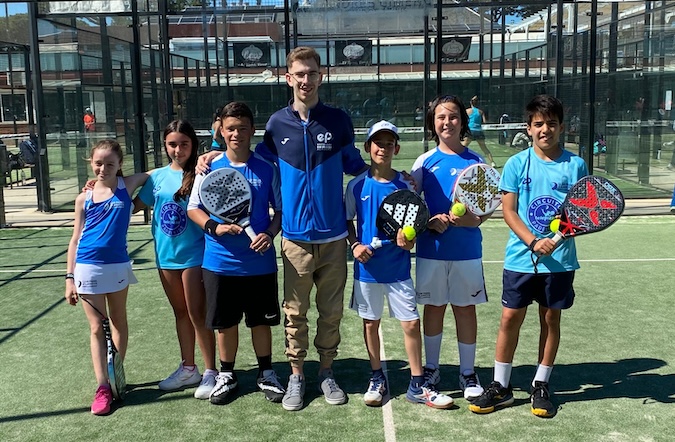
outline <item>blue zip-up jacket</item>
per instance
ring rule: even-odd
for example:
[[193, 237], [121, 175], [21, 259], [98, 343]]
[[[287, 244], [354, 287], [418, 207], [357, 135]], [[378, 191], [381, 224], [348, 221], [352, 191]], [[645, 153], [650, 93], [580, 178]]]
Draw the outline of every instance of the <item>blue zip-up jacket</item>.
[[325, 243], [346, 237], [346, 217], [343, 199], [343, 173], [355, 175], [364, 169], [366, 165], [354, 143], [354, 132], [351, 120], [345, 112], [319, 102], [309, 113], [308, 121], [303, 121], [290, 102], [287, 107], [275, 112], [268, 121], [263, 141], [256, 148], [256, 152], [265, 158], [278, 164], [281, 184], [282, 216], [282, 233], [285, 238], [304, 242]]

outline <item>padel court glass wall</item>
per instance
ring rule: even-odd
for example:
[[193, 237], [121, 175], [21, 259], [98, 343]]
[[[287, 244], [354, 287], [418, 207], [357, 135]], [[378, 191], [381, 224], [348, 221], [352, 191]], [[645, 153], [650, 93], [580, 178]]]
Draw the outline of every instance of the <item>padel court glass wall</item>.
[[[312, 46], [321, 54], [323, 71], [322, 100], [351, 114], [360, 144], [366, 127], [383, 117], [399, 125], [411, 160], [429, 147], [423, 141], [425, 105], [438, 94], [454, 94], [467, 102], [476, 94], [487, 117], [486, 140], [499, 166], [520, 149], [510, 142], [523, 128], [523, 108], [533, 95], [544, 92], [558, 96], [565, 104], [566, 147], [582, 155], [594, 172], [623, 180], [629, 197], [669, 196], [675, 182], [675, 171], [671, 171], [675, 141], [672, 100], [675, 83], [675, 3], [666, 1], [575, 2], [527, 1], [522, 2], [393, 0], [251, 0], [40, 2], [25, 3], [25, 40], [12, 42], [27, 48], [30, 57], [0, 55], [0, 101], [3, 105], [0, 134], [35, 132], [42, 147], [36, 188], [40, 210], [68, 210], [87, 177], [89, 148], [101, 138], [116, 138], [126, 150], [125, 174], [163, 165], [167, 162], [161, 142], [162, 128], [174, 118], [190, 119], [206, 143], [214, 109], [232, 100], [246, 101], [254, 111], [258, 129], [262, 129], [269, 115], [287, 104], [291, 93], [284, 80], [286, 52], [299, 45]], [[24, 68], [26, 58], [35, 72], [33, 83], [8, 81]], [[22, 18], [0, 2], [0, 21], [12, 26]], [[528, 6], [528, 16], [515, 20], [500, 8], [508, 6]], [[83, 117], [87, 108], [96, 116], [95, 130], [85, 131]]]

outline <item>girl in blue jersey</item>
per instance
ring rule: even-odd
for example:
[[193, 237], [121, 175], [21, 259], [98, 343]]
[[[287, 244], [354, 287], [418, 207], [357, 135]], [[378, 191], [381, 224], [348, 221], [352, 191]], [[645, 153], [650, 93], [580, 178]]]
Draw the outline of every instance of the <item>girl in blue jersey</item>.
[[484, 112], [478, 108], [478, 96], [473, 96], [470, 101], [470, 107], [467, 111], [469, 132], [464, 143], [464, 145], [468, 147], [471, 141], [475, 139], [478, 143], [482, 151], [490, 162], [492, 167], [495, 167], [495, 163], [492, 155], [485, 142], [485, 135], [482, 128], [482, 124], [487, 122]]
[[[273, 240], [281, 229], [281, 202], [278, 170], [275, 166], [250, 150], [251, 139], [254, 133], [253, 114], [248, 106], [240, 102], [232, 102], [223, 108], [221, 115], [221, 133], [227, 147], [226, 151], [215, 157], [210, 165], [212, 170], [225, 167], [236, 169], [249, 181], [251, 188], [251, 200], [250, 223], [257, 235], [252, 242], [239, 225], [224, 223], [204, 210], [199, 195], [199, 188], [203, 178], [202, 174], [196, 177], [188, 205], [188, 217], [205, 230], [205, 248], [202, 270], [207, 302], [206, 326], [218, 331], [217, 341], [220, 358], [220, 371], [216, 378], [216, 384], [209, 396], [211, 404], [221, 405], [228, 402], [232, 392], [239, 386], [234, 368], [239, 342], [239, 324], [245, 315], [246, 326], [250, 328], [254, 350], [258, 361], [259, 370], [257, 384], [268, 400], [280, 403], [285, 392], [272, 366], [272, 340], [271, 327], [280, 324], [280, 311], [278, 295], [276, 255]], [[270, 220], [270, 206], [275, 214]]]
[[436, 384], [440, 381], [439, 359], [446, 306], [451, 305], [455, 320], [459, 352], [459, 385], [466, 399], [471, 400], [483, 392], [474, 368], [475, 362], [477, 330], [476, 305], [487, 301], [482, 264], [482, 235], [478, 227], [486, 217], [481, 218], [469, 212], [459, 218], [450, 212], [456, 178], [461, 171], [472, 164], [485, 162], [481, 157], [464, 146], [462, 142], [468, 133], [467, 113], [462, 102], [458, 97], [449, 95], [435, 99], [431, 104], [427, 117], [429, 127], [433, 128], [437, 147], [420, 156], [414, 163], [411, 173], [423, 193], [431, 214], [428, 230], [420, 235], [417, 242], [416, 281], [417, 302], [424, 305], [424, 342], [426, 359], [425, 374], [431, 383]]
[[[198, 153], [198, 140], [195, 132], [189, 121], [175, 120], [164, 129], [164, 140], [165, 150], [170, 161], [168, 166], [155, 170], [134, 200], [134, 213], [146, 207], [154, 207], [152, 222], [152, 231], [155, 243], [156, 261], [161, 282], [175, 315], [176, 329], [182, 361], [176, 371], [158, 384], [161, 390], [175, 390], [200, 384], [193, 395], [197, 399], [208, 399], [215, 382], [215, 334], [205, 326], [206, 304], [201, 268], [204, 250], [203, 230], [187, 217], [187, 203], [195, 178], [195, 169]], [[205, 370], [202, 377], [194, 361], [195, 336], [204, 360]]]
[[90, 343], [94, 370], [98, 386], [90, 411], [95, 415], [108, 414], [112, 401], [112, 394], [107, 373], [105, 343], [100, 315], [94, 308], [109, 315], [113, 340], [123, 361], [127, 349], [128, 335], [126, 308], [128, 285], [137, 282], [131, 269], [131, 263], [127, 250], [127, 232], [132, 211], [131, 194], [148, 179], [148, 174], [142, 173], [122, 178], [122, 149], [115, 140], [103, 140], [96, 144], [90, 151], [90, 163], [96, 179], [92, 189], [82, 193], [76, 198], [74, 230], [68, 249], [65, 298], [72, 305], [76, 305], [79, 295], [90, 301], [93, 307], [85, 302], [83, 307], [91, 329]]
[[[383, 120], [369, 128], [367, 140], [364, 147], [371, 157], [371, 168], [350, 181], [345, 194], [348, 238], [354, 258], [354, 288], [350, 306], [363, 320], [364, 337], [372, 371], [368, 389], [364, 396], [365, 403], [370, 406], [380, 406], [388, 389], [380, 358], [379, 327], [386, 297], [391, 315], [400, 321], [404, 332], [404, 343], [410, 366], [411, 378], [405, 398], [414, 403], [422, 403], [434, 408], [450, 408], [454, 402], [451, 397], [436, 392], [434, 384], [425, 383], [421, 357], [421, 346], [420, 324], [411, 275], [410, 250], [414, 245], [414, 241], [407, 241], [399, 230], [395, 244], [385, 245], [375, 251], [368, 246], [374, 238], [384, 236], [375, 225], [378, 209], [385, 197], [396, 190], [410, 187], [401, 174], [391, 167], [393, 158], [400, 150], [398, 130], [392, 123]], [[357, 228], [353, 226], [356, 218]]]

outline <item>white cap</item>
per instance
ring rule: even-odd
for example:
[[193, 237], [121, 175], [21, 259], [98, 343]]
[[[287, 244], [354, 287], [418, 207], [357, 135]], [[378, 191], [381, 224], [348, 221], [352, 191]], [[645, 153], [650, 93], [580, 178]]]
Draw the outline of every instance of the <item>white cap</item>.
[[370, 127], [367, 134], [367, 142], [376, 134], [381, 131], [387, 131], [391, 133], [395, 136], [396, 140], [400, 140], [397, 127], [391, 123], [385, 120], [381, 120]]

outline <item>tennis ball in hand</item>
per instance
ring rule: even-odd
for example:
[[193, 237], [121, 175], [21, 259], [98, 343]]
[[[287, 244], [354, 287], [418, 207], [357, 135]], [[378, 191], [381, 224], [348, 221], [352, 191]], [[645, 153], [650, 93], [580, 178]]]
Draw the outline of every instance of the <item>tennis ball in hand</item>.
[[550, 230], [555, 233], [559, 231], [560, 225], [560, 219], [556, 218], [550, 222]]
[[411, 241], [416, 237], [416, 233], [415, 229], [411, 226], [407, 225], [402, 228], [402, 232], [407, 240]]
[[466, 213], [466, 207], [464, 204], [457, 202], [458, 203], [454, 203], [451, 209], [452, 213], [457, 216], [461, 217], [462, 216]]

